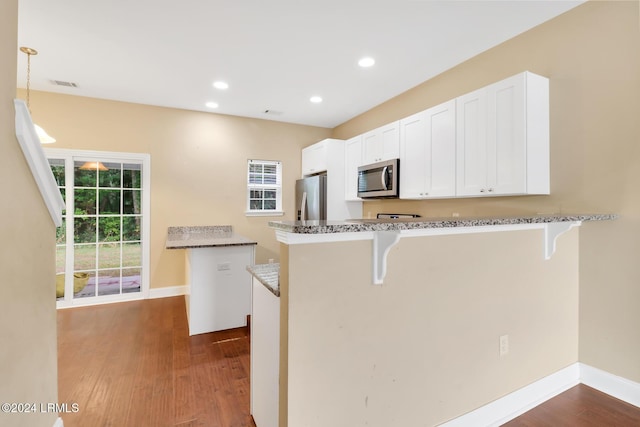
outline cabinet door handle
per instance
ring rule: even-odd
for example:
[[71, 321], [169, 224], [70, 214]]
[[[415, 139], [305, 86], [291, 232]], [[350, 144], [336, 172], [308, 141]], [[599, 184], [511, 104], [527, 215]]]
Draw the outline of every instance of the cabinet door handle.
[[483, 189], [481, 189], [480, 192], [483, 193], [486, 191]]
[[493, 192], [493, 188], [489, 188], [491, 189], [488, 189], [489, 192]]

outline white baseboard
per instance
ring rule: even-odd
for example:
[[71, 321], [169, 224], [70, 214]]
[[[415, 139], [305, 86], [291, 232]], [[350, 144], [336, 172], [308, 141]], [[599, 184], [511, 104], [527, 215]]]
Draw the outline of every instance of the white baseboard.
[[64, 427], [63, 421], [62, 418], [58, 417], [53, 426], [54, 427]]
[[151, 288], [149, 290], [148, 297], [149, 299], [170, 297], [184, 295], [186, 292], [187, 286], [171, 286], [173, 287]]
[[640, 408], [640, 384], [581, 363], [576, 363], [475, 410], [440, 425], [442, 427], [497, 427], [513, 419], [544, 402], [580, 383], [584, 384]]
[[557, 372], [535, 382], [486, 405], [441, 425], [443, 427], [473, 427], [484, 426], [488, 427], [499, 426], [513, 419], [549, 399], [565, 391], [579, 383], [580, 375], [579, 364], [575, 363]]
[[625, 378], [617, 376], [602, 370], [580, 363], [580, 381], [584, 384], [616, 398], [624, 401], [635, 406], [640, 407], [640, 383], [634, 382]]

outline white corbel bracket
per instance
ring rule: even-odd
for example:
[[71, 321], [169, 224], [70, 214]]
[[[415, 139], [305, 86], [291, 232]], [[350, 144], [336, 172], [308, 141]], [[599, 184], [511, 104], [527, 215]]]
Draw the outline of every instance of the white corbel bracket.
[[558, 237], [568, 231], [572, 228], [581, 225], [582, 221], [576, 221], [572, 222], [561, 222], [549, 223], [545, 224], [544, 232], [545, 240], [545, 259], [549, 260], [555, 252], [556, 248], [556, 242]]
[[400, 233], [397, 231], [375, 231], [373, 238], [373, 284], [378, 285], [382, 285], [386, 274], [387, 264], [387, 256], [390, 250], [400, 239]]

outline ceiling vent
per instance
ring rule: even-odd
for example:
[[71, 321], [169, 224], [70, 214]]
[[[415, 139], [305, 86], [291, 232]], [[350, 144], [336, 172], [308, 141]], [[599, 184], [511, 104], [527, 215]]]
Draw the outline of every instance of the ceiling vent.
[[51, 83], [58, 86], [70, 87], [75, 88], [79, 86], [76, 84], [77, 83], [64, 81], [56, 80], [51, 80]]
[[283, 112], [282, 111], [278, 111], [270, 109], [266, 109], [265, 111], [264, 109], [264, 114], [273, 115], [274, 115], [278, 116], [283, 114]]

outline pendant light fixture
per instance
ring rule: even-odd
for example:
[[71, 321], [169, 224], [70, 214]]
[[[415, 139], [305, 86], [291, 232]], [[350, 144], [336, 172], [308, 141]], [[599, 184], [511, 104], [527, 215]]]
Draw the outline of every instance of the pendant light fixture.
[[[27, 95], [26, 94], [27, 107], [30, 113], [30, 59], [32, 55], [37, 55], [38, 52], [35, 49], [27, 47], [20, 47], [20, 51], [27, 54], [27, 83], [26, 87]], [[56, 140], [47, 134], [41, 127], [34, 123], [35, 129], [41, 143], [42, 144], [47, 144], [56, 142]]]
[[79, 167], [79, 169], [84, 170], [93, 170], [108, 171], [109, 169], [102, 162], [96, 161], [88, 161], [83, 164], [83, 165]]

